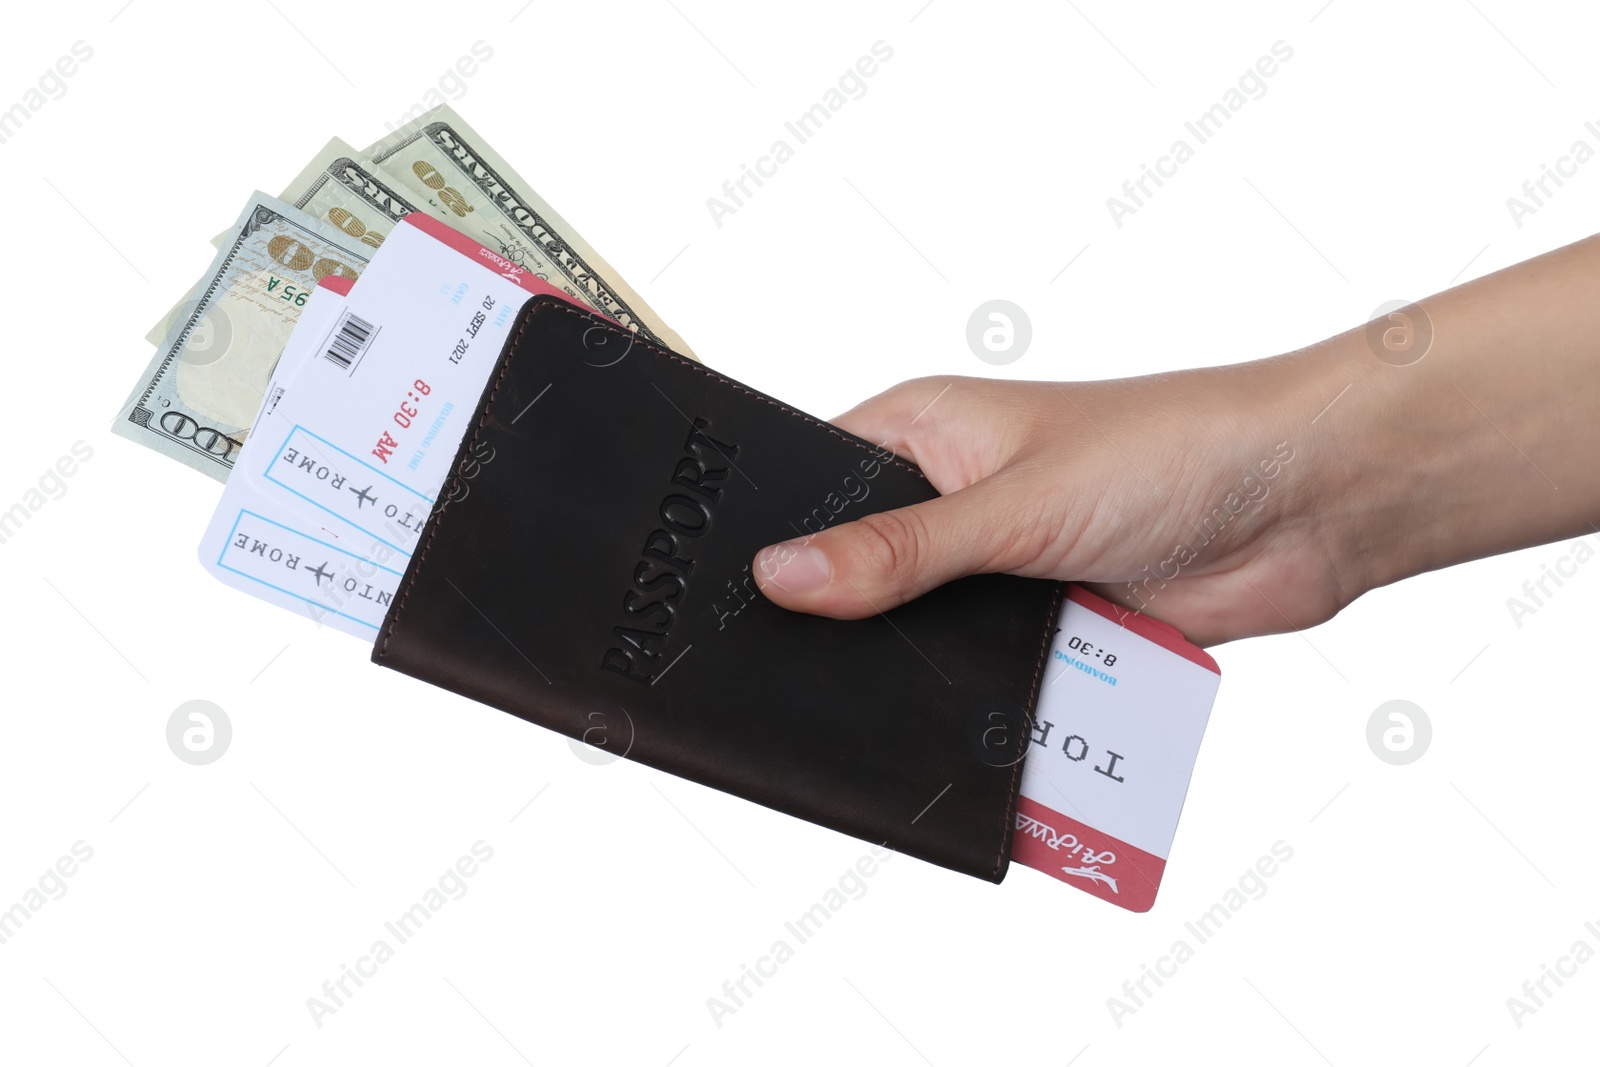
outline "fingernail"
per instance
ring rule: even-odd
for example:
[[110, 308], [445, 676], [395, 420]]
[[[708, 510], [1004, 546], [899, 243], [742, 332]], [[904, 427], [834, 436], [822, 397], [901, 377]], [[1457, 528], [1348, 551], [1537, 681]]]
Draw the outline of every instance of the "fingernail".
[[830, 581], [831, 569], [827, 556], [822, 550], [803, 542], [786, 542], [766, 548], [760, 555], [759, 564], [762, 578], [789, 592], [810, 592], [824, 587]]

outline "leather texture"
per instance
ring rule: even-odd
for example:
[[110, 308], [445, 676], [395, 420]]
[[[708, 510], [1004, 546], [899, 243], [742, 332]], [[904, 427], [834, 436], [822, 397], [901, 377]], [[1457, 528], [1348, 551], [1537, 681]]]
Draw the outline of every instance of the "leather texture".
[[937, 495], [913, 464], [683, 357], [648, 344], [606, 319], [552, 298], [536, 297], [522, 309], [461, 445], [453, 478], [426, 527], [373, 648], [373, 661], [660, 769], [957, 871], [998, 882], [1008, 869], [1023, 754], [1061, 596], [1060, 583], [992, 574], [957, 580], [901, 607], [857, 621], [830, 620], [779, 609], [758, 592], [749, 565], [762, 546]]

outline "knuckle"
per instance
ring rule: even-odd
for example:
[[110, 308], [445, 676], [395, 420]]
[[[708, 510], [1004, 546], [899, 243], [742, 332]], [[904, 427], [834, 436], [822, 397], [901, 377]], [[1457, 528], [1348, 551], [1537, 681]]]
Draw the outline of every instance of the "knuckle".
[[929, 401], [964, 380], [958, 376], [948, 375], [929, 375], [906, 380], [892, 387], [883, 394], [887, 398], [891, 398], [899, 413], [909, 420], [914, 417], [928, 405]]
[[861, 534], [857, 539], [859, 560], [869, 572], [904, 581], [917, 573], [928, 547], [928, 532], [919, 514], [912, 508], [870, 514], [855, 522]]

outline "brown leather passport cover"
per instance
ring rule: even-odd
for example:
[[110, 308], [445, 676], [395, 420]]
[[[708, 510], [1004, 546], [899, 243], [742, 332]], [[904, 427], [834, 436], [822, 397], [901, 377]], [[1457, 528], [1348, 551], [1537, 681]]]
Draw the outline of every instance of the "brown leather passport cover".
[[461, 445], [453, 478], [426, 527], [373, 648], [372, 660], [568, 735], [801, 818], [981, 878], [1000, 882], [1008, 866], [1024, 748], [1060, 600], [1060, 583], [992, 574], [957, 580], [901, 607], [856, 621], [833, 620], [781, 610], [756, 591], [750, 560], [765, 545], [937, 495], [914, 464], [557, 299], [537, 296], [522, 309]]

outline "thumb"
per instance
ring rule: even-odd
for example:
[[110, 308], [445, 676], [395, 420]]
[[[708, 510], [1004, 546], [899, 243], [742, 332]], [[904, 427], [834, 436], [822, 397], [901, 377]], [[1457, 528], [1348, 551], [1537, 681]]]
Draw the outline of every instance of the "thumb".
[[908, 507], [872, 514], [809, 536], [769, 546], [756, 555], [752, 569], [760, 589], [771, 600], [784, 608], [843, 619], [865, 618], [893, 608], [955, 578], [994, 569], [995, 545], [1010, 539], [993, 537], [998, 510], [989, 504], [993, 489], [987, 479], [945, 496]]

